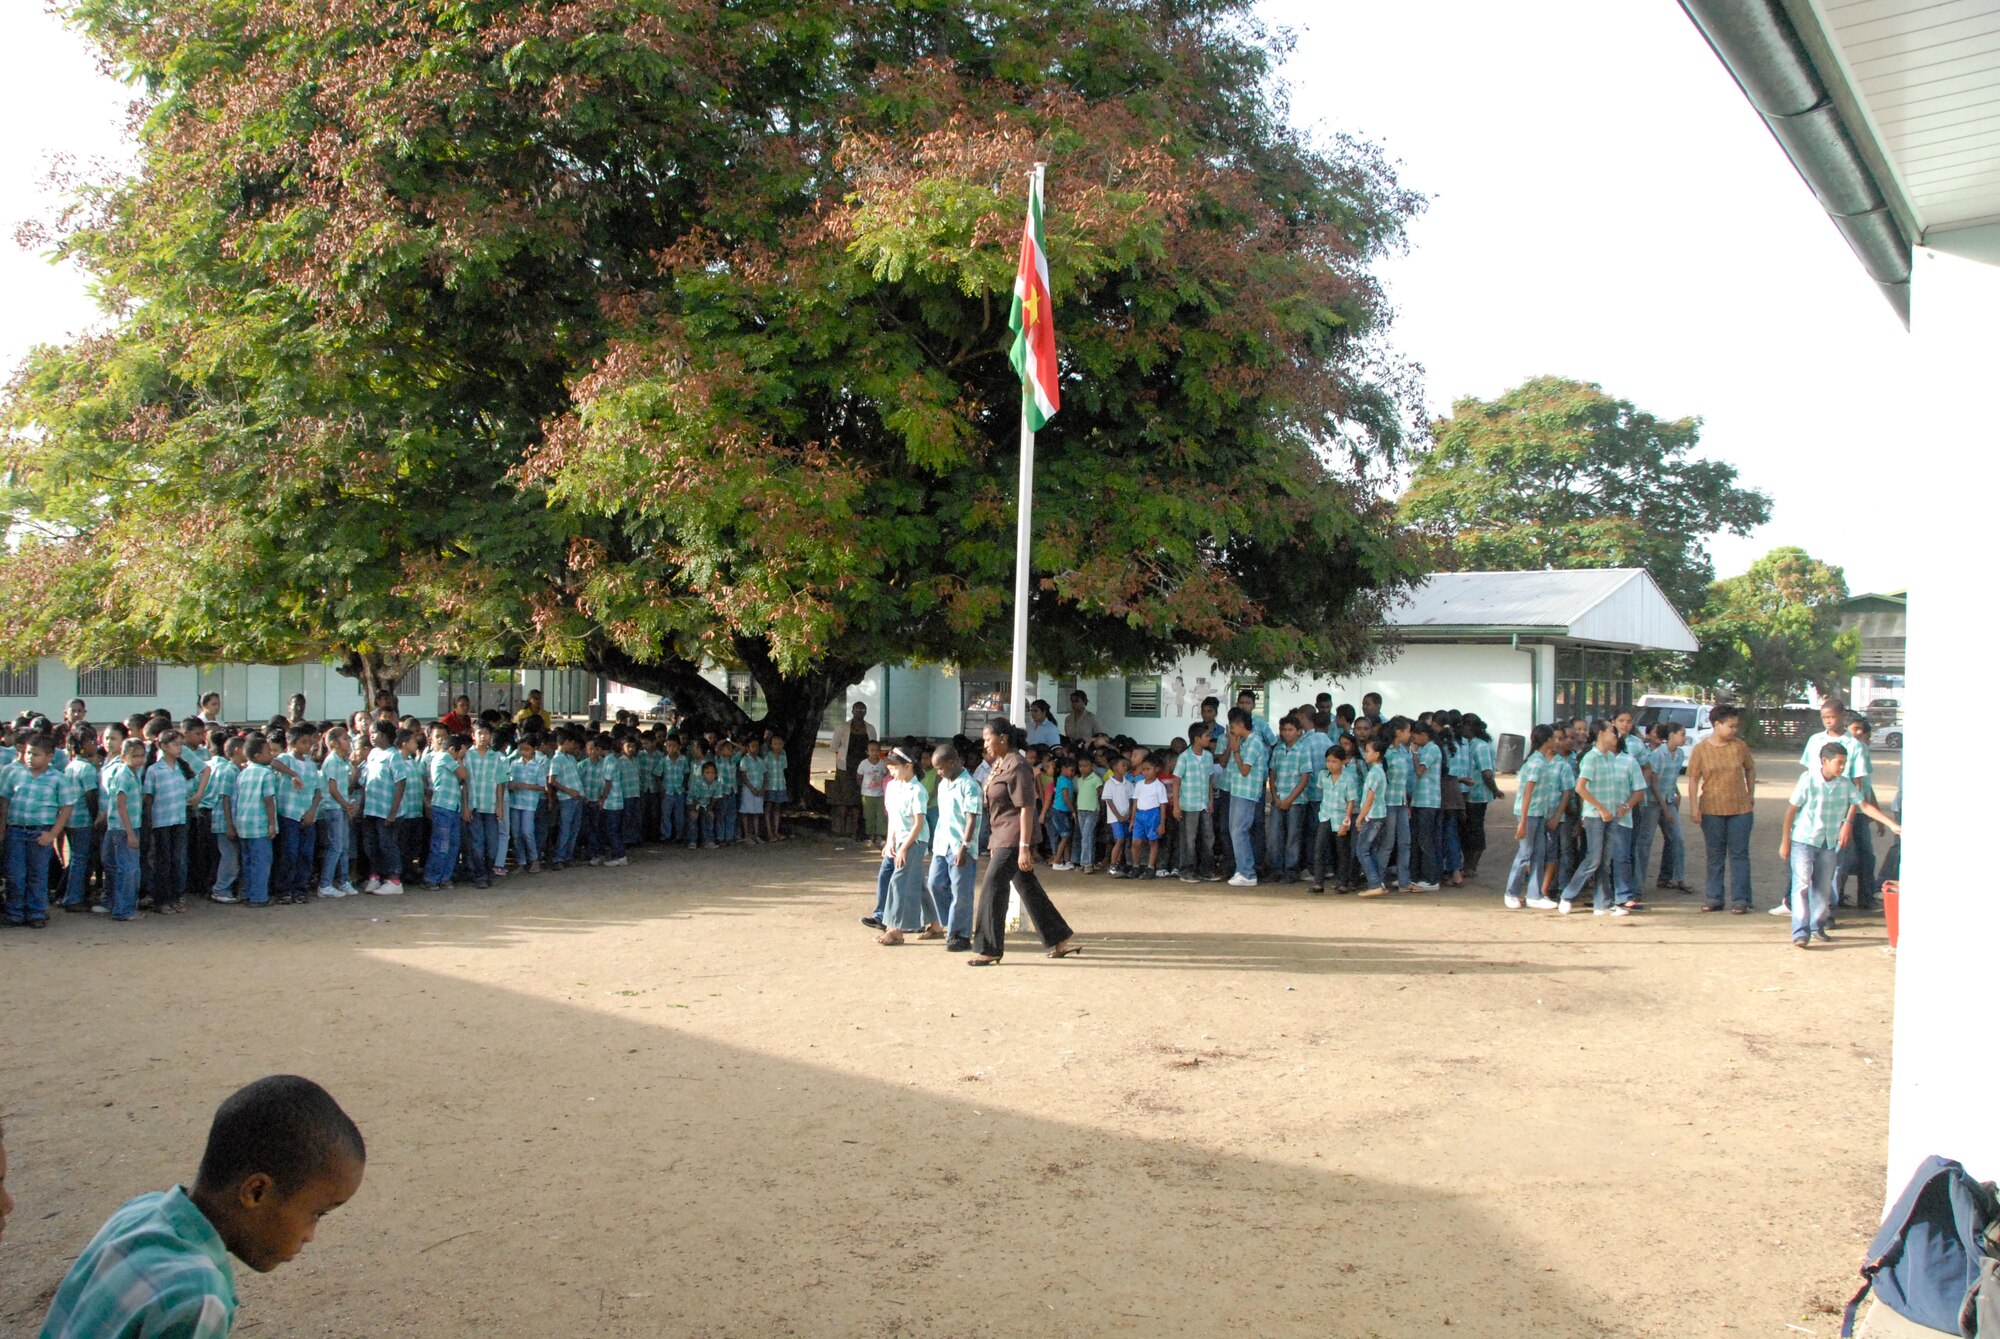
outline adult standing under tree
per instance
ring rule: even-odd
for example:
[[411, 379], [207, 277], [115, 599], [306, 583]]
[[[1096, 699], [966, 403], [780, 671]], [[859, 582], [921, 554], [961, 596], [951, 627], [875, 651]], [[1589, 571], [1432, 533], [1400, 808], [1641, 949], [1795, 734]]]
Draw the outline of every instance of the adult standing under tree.
[[857, 701], [852, 706], [850, 716], [833, 730], [831, 742], [835, 770], [827, 797], [833, 813], [833, 830], [835, 836], [850, 836], [858, 829], [858, 812], [861, 807], [861, 797], [855, 771], [866, 757], [868, 743], [876, 738], [875, 728], [866, 721], [867, 705]]
[[1064, 720], [1062, 732], [1064, 738], [1073, 743], [1085, 743], [1103, 731], [1098, 718], [1089, 710], [1087, 694], [1081, 690], [1074, 690], [1069, 694], [1070, 711]]
[[1025, 740], [1005, 718], [995, 717], [983, 729], [984, 754], [991, 767], [982, 794], [989, 825], [989, 863], [979, 891], [974, 938], [975, 953], [968, 966], [997, 965], [1003, 955], [1009, 889], [1017, 893], [1052, 959], [1081, 952], [1068, 925], [1045, 892], [1034, 871], [1033, 840], [1039, 826], [1038, 798], [1035, 780], [1019, 751]]

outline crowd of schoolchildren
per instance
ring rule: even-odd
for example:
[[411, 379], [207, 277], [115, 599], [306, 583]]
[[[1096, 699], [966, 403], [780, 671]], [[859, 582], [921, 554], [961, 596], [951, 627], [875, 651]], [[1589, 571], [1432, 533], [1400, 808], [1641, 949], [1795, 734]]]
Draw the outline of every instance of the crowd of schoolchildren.
[[191, 896], [250, 908], [469, 883], [483, 889], [504, 876], [564, 869], [573, 863], [623, 866], [628, 847], [648, 841], [709, 848], [781, 840], [788, 758], [782, 738], [744, 731], [740, 737], [642, 724], [624, 712], [607, 728], [553, 724], [535, 699], [513, 719], [496, 710], [472, 717], [466, 699], [428, 726], [384, 702], [343, 722], [307, 721], [302, 698], [260, 729], [222, 725], [212, 695], [200, 714], [177, 720], [163, 708], [97, 727], [74, 701], [61, 722], [22, 716], [0, 752], [0, 820], [5, 826], [6, 923], [43, 929], [53, 908], [132, 920], [140, 910], [179, 915]]
[[[1225, 718], [1211, 696], [1184, 735], [1158, 750], [1103, 734], [1080, 692], [1060, 728], [1045, 701], [1032, 702], [1024, 755], [1037, 780], [1040, 820], [1034, 846], [1052, 870], [1250, 886], [1272, 881], [1370, 897], [1459, 886], [1478, 874], [1486, 844], [1486, 809], [1497, 797], [1494, 742], [1478, 715], [1449, 709], [1385, 718], [1378, 693], [1364, 696], [1360, 711], [1323, 695], [1269, 723], [1246, 691]], [[1715, 733], [1687, 752], [1685, 726], [1667, 720], [1636, 729], [1633, 710], [1534, 726], [1513, 796], [1515, 855], [1505, 875], [1504, 906], [1570, 913], [1586, 895], [1594, 914], [1623, 918], [1642, 909], [1656, 839], [1660, 847], [1653, 888], [1690, 893], [1681, 820], [1683, 781], [1706, 849], [1705, 911], [1750, 910], [1748, 847], [1755, 806], [1755, 761], [1740, 735], [1741, 709], [1720, 704], [1711, 710]], [[1875, 801], [1868, 723], [1831, 698], [1822, 713], [1825, 728], [1805, 743], [1780, 842], [1785, 897], [1771, 912], [1792, 917], [1794, 943], [1825, 939], [1847, 878], [1857, 884], [1853, 905], [1870, 909], [1893, 872], [1896, 852], [1877, 871], [1867, 818], [1900, 833], [1900, 792], [1893, 819]], [[981, 762], [960, 799], [958, 776], [978, 747], [963, 737], [935, 750], [912, 738], [895, 747], [848, 733], [866, 834], [883, 845], [876, 914], [863, 922], [878, 930], [896, 852], [930, 842], [934, 852], [923, 893], [924, 936], [963, 946], [973, 878], [966, 859], [938, 860], [939, 842], [957, 852], [978, 841]]]

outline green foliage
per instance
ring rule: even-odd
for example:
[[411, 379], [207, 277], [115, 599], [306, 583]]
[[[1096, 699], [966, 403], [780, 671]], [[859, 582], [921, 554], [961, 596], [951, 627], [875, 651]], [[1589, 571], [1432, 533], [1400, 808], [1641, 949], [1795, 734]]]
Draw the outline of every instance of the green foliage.
[[1071, 673], [1157, 664], [1201, 644], [1231, 667], [1336, 671], [1357, 665], [1416, 558], [1376, 493], [1402, 446], [1413, 381], [1379, 341], [1389, 314], [1369, 270], [1418, 206], [1371, 146], [1343, 139], [1315, 148], [1288, 129], [1248, 0], [1154, 6], [1091, 0], [708, 5], [685, 0], [470, 0], [406, 6], [359, 0], [72, 0], [66, 14], [146, 96], [140, 172], [81, 197], [56, 249], [97, 276], [111, 318], [105, 334], [33, 355], [5, 407], [14, 511], [34, 526], [0, 576], [0, 655], [282, 658], [318, 654], [575, 662], [725, 710], [695, 672], [704, 659], [747, 665], [787, 722], [803, 722], [874, 661], [999, 659], [1008, 633], [1018, 386], [1006, 362], [1005, 314], [1029, 163], [1050, 161], [1048, 225], [1065, 407], [1038, 444], [1035, 661]]
[[1748, 705], [1769, 705], [1801, 698], [1810, 684], [1823, 692], [1842, 691], [1853, 673], [1860, 648], [1857, 634], [1837, 631], [1840, 604], [1848, 593], [1842, 570], [1811, 558], [1803, 549], [1786, 546], [1763, 556], [1744, 574], [1714, 583], [1694, 629], [1702, 647], [1693, 660], [1692, 673], [1708, 686], [1731, 689]]
[[1701, 609], [1714, 572], [1706, 554], [1710, 537], [1721, 531], [1743, 535], [1769, 519], [1769, 497], [1736, 484], [1737, 471], [1728, 464], [1694, 458], [1699, 420], [1661, 421], [1591, 384], [1542, 376], [1488, 402], [1469, 397], [1454, 403], [1452, 414], [1434, 425], [1435, 446], [1420, 460], [1400, 506], [1404, 517], [1437, 535], [1458, 567], [1469, 571], [1644, 567], [1686, 618]]

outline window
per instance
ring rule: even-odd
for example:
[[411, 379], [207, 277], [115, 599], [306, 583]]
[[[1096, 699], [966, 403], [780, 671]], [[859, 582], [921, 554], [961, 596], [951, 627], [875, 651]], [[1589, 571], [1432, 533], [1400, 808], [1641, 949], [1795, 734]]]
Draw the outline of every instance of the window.
[[759, 689], [753, 675], [747, 671], [731, 670], [727, 672], [726, 692], [730, 699], [736, 703], [748, 714], [754, 716], [760, 713], [762, 701]]
[[394, 691], [398, 697], [417, 694], [421, 685], [422, 663], [411, 667], [395, 684]]
[[1556, 657], [1556, 692], [1554, 710], [1558, 718], [1607, 716], [1618, 707], [1632, 705], [1631, 655], [1623, 652], [1559, 648]]
[[0, 669], [0, 697], [34, 697], [39, 695], [38, 678], [38, 665], [32, 665], [24, 670]]
[[1156, 719], [1161, 716], [1161, 689], [1162, 681], [1159, 675], [1126, 676], [1124, 680], [1124, 714], [1129, 718], [1145, 718]]
[[102, 697], [118, 698], [125, 697], [151, 698], [157, 695], [158, 665], [153, 663], [132, 666], [90, 668], [79, 671], [77, 694], [85, 698]]

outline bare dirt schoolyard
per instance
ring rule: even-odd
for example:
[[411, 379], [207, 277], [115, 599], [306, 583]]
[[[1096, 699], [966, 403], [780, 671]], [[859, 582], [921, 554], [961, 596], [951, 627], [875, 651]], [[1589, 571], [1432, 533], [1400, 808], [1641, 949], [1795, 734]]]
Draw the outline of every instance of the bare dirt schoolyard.
[[355, 1114], [370, 1144], [366, 1184], [294, 1266], [240, 1280], [239, 1333], [260, 1336], [1369, 1336], [1830, 1335], [1881, 1207], [1892, 971], [1879, 916], [1845, 921], [1835, 946], [1800, 954], [1774, 917], [1776, 828], [1789, 773], [1762, 789], [1757, 915], [1696, 915], [1697, 898], [1655, 893], [1656, 909], [1629, 921], [1501, 910], [1502, 816], [1481, 887], [1379, 900], [1051, 875], [1048, 885], [1088, 947], [1080, 958], [1050, 963], [1026, 936], [998, 969], [974, 973], [934, 943], [881, 949], [855, 921], [871, 902], [873, 861], [821, 839], [750, 851], [648, 854], [628, 868], [509, 879], [495, 889], [251, 911], [203, 904], [178, 920], [59, 917], [49, 932], [0, 935], [0, 1101], [18, 1210], [0, 1247], [0, 1333], [33, 1335], [60, 1275], [106, 1214], [128, 1196], [191, 1178], [212, 1107], [247, 1078], [282, 1070], [318, 1078]]

